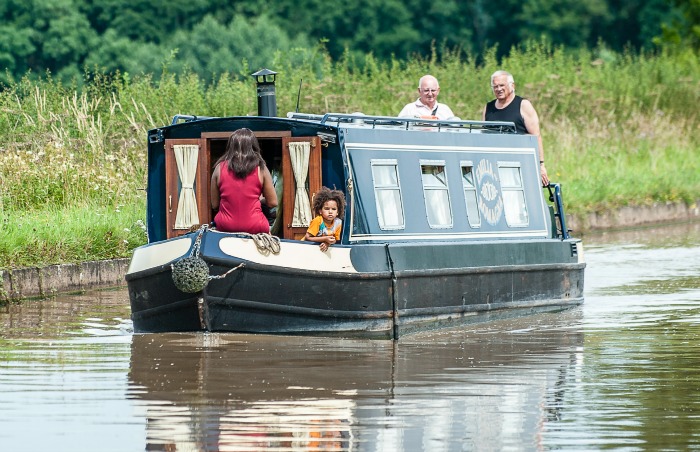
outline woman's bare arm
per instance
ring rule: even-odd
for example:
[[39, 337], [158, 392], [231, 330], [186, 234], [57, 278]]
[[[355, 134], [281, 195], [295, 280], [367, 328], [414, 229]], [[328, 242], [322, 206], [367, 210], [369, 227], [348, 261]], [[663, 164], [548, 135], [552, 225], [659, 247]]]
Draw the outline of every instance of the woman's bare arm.
[[220, 164], [215, 169], [211, 177], [210, 192], [211, 205], [212, 209], [216, 210], [219, 208], [220, 200], [219, 184], [220, 172]]
[[265, 168], [261, 168], [262, 178], [262, 193], [264, 197], [264, 201], [267, 206], [271, 208], [278, 206], [278, 200], [274, 185], [272, 181], [271, 173], [267, 167], [263, 167]]

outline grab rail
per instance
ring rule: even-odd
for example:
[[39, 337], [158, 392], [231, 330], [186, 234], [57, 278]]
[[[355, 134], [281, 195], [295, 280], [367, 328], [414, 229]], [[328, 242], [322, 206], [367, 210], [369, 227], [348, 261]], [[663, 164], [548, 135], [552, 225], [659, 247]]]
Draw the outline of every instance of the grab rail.
[[560, 184], [554, 183], [549, 183], [546, 188], [549, 190], [549, 200], [554, 203], [555, 211], [554, 216], [559, 219], [560, 230], [556, 232], [564, 239], [568, 239], [570, 236], [569, 232], [572, 232], [567, 227]]
[[180, 123], [180, 121], [187, 123], [185, 122], [191, 122], [201, 120], [210, 119], [214, 117], [207, 116], [185, 115], [181, 115], [179, 114], [174, 116], [172, 120], [171, 125], [175, 125], [179, 123]]
[[449, 120], [413, 118], [403, 118], [388, 116], [374, 116], [357, 113], [348, 114], [342, 113], [327, 113], [323, 115], [290, 112], [286, 115], [290, 119], [300, 119], [316, 121], [324, 125], [330, 122], [334, 122], [338, 125], [345, 123], [361, 126], [370, 126], [374, 128], [379, 125], [384, 126], [394, 126], [408, 129], [412, 126], [427, 127], [435, 127], [440, 131], [442, 128], [476, 130], [482, 130], [491, 132], [506, 133], [516, 133], [514, 122], [496, 121]]

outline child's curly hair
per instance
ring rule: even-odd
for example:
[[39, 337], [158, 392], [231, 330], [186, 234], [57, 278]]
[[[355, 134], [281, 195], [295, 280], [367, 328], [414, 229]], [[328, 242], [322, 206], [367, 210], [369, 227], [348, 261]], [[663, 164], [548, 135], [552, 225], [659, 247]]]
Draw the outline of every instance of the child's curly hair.
[[315, 193], [313, 200], [313, 211], [315, 215], [319, 215], [325, 203], [332, 200], [336, 202], [338, 209], [338, 218], [343, 218], [346, 202], [343, 192], [336, 190], [332, 190], [324, 186], [319, 191]]

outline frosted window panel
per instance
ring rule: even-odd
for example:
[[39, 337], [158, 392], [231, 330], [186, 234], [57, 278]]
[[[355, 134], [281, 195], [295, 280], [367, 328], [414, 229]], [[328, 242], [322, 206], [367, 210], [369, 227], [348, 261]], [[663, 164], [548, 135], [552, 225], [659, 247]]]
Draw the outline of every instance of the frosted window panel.
[[522, 184], [520, 174], [520, 167], [499, 167], [499, 174], [501, 178], [501, 183], [502, 187], [522, 187]]
[[528, 225], [528, 215], [526, 207], [524, 195], [522, 191], [503, 191], [504, 208], [507, 222], [510, 226]]
[[452, 222], [452, 218], [448, 194], [446, 190], [425, 190], [426, 207], [429, 224], [432, 226], [450, 226]]
[[390, 166], [386, 165], [376, 165], [371, 167], [372, 168], [375, 187], [388, 186], [398, 186], [398, 178], [395, 165]]
[[376, 192], [378, 209], [378, 216], [380, 227], [403, 227], [403, 211], [401, 203], [400, 190], [377, 190]]

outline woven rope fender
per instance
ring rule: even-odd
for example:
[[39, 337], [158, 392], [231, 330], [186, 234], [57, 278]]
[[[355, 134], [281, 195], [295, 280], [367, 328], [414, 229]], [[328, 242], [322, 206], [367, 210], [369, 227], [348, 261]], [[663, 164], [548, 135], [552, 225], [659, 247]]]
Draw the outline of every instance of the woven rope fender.
[[194, 293], [202, 291], [209, 282], [209, 268], [205, 261], [198, 256], [190, 256], [179, 260], [171, 265], [172, 273], [172, 278], [175, 285], [180, 291], [187, 293]]
[[203, 234], [209, 225], [203, 224], [200, 228], [195, 243], [189, 256], [183, 258], [171, 264], [171, 275], [175, 286], [181, 291], [187, 293], [196, 293], [204, 290], [210, 280], [215, 279], [221, 279], [240, 268], [244, 267], [244, 262], [230, 269], [225, 273], [221, 275], [213, 276], [209, 275], [209, 268], [206, 262], [200, 256], [200, 247]]

